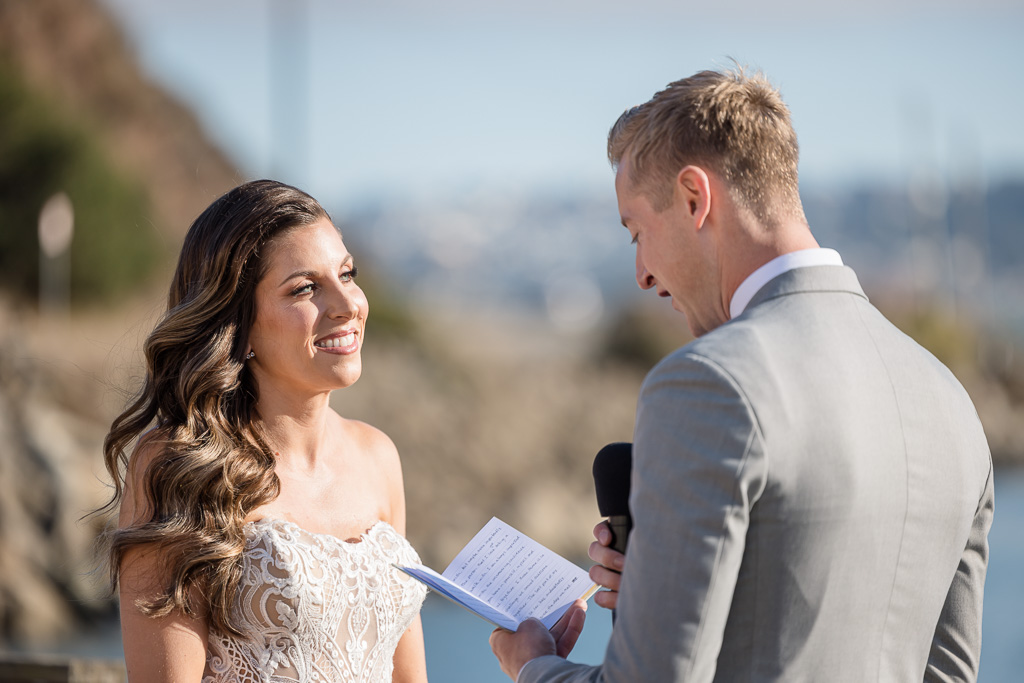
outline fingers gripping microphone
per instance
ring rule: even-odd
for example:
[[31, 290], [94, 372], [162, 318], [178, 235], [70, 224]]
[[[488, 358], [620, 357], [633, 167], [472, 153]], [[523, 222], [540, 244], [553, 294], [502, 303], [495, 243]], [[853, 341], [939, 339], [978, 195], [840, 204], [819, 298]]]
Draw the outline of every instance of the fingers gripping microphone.
[[596, 455], [593, 466], [593, 474], [599, 511], [602, 516], [607, 517], [613, 536], [611, 547], [625, 554], [632, 521], [629, 506], [630, 481], [632, 460], [632, 444], [627, 442], [618, 442], [606, 445]]

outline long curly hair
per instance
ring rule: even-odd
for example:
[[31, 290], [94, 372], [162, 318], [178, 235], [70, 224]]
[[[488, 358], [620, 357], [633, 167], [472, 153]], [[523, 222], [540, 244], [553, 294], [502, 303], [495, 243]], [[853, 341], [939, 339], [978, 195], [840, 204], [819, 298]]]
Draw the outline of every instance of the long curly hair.
[[140, 490], [134, 492], [147, 516], [126, 527], [108, 530], [107, 539], [112, 585], [117, 585], [121, 563], [129, 550], [142, 547], [158, 551], [166, 571], [161, 591], [137, 604], [149, 616], [163, 616], [177, 609], [190, 616], [203, 615], [220, 632], [238, 633], [231, 620], [231, 603], [240, 582], [244, 519], [252, 510], [277, 498], [280, 483], [274, 471], [275, 458], [266, 441], [257, 409], [257, 387], [245, 361], [249, 333], [255, 317], [255, 287], [265, 273], [267, 247], [278, 235], [330, 217], [317, 201], [299, 189], [274, 181], [260, 180], [241, 185], [216, 200], [190, 225], [169, 292], [167, 310], [144, 344], [146, 371], [144, 385], [129, 407], [114, 420], [103, 444], [105, 464], [114, 482], [114, 494], [104, 510], [113, 511], [122, 502], [129, 461], [128, 452], [144, 433], [147, 446], [158, 452], [142, 475]]

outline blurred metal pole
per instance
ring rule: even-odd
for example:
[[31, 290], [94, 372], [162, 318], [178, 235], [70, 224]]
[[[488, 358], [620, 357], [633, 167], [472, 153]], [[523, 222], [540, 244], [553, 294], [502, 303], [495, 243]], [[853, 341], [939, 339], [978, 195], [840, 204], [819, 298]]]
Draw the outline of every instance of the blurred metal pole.
[[68, 317], [70, 310], [70, 247], [73, 235], [74, 219], [73, 206], [68, 196], [61, 191], [47, 199], [40, 212], [38, 224], [38, 235], [40, 247], [39, 280], [39, 306], [41, 314], [54, 317]]
[[307, 0], [270, 0], [269, 13], [269, 85], [271, 164], [272, 177], [301, 188], [308, 182], [309, 146], [309, 53], [308, 8]]
[[956, 309], [949, 226], [949, 184], [935, 154], [933, 110], [924, 97], [917, 97], [907, 94], [905, 101], [905, 141], [909, 174], [907, 185], [908, 225], [912, 278], [913, 308], [917, 314], [927, 314], [937, 309], [956, 318]]

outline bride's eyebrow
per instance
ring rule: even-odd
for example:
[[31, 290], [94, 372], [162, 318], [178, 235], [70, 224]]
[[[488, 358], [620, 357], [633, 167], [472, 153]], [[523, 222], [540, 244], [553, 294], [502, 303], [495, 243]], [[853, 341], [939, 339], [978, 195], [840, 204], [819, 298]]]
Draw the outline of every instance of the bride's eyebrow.
[[[311, 278], [311, 279], [318, 275], [317, 271], [307, 270], [301, 270], [293, 273], [286, 277], [278, 286], [282, 286], [292, 280], [300, 277]], [[354, 260], [351, 254], [347, 254], [340, 264], [341, 268], [350, 263]]]
[[286, 284], [290, 281], [297, 278], [314, 278], [317, 274], [316, 272], [307, 270], [303, 270], [292, 273], [279, 283], [279, 286], [282, 286]]

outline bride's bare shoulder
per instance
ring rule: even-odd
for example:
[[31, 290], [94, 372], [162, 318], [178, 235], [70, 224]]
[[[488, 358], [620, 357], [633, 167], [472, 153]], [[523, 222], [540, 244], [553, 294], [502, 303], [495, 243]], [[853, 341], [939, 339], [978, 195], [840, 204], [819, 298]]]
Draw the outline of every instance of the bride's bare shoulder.
[[144, 479], [146, 472], [152, 464], [166, 452], [169, 436], [165, 430], [155, 427], [140, 436], [129, 458], [125, 475], [123, 497], [121, 502], [118, 525], [122, 527], [131, 526], [150, 517], [151, 512]]
[[339, 416], [340, 426], [344, 430], [349, 442], [355, 444], [365, 464], [384, 485], [387, 499], [382, 517], [403, 534], [405, 525], [405, 494], [402, 467], [397, 448], [389, 436], [379, 429], [362, 421], [343, 418]]
[[138, 437], [136, 444], [128, 459], [126, 478], [129, 482], [137, 477], [141, 477], [152, 463], [166, 452], [170, 438], [167, 430], [159, 427], [154, 427]]
[[359, 449], [369, 456], [389, 459], [398, 457], [397, 449], [391, 438], [381, 430], [363, 421], [341, 417], [335, 413], [338, 428], [342, 431], [349, 442], [356, 444]]

